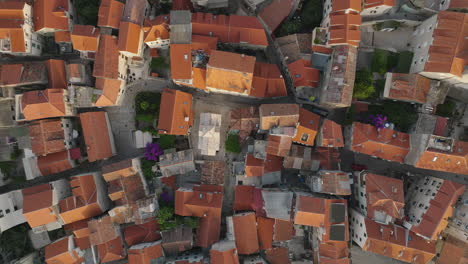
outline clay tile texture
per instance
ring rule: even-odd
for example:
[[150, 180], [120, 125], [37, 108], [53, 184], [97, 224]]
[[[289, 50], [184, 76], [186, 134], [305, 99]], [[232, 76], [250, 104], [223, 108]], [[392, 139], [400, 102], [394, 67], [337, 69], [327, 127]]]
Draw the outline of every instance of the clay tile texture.
[[165, 88], [162, 93], [159, 118], [158, 123], [158, 129], [162, 134], [181, 135], [187, 135], [188, 129], [192, 126], [193, 122], [192, 101], [192, 96], [191, 94], [176, 90], [167, 88]]
[[123, 51], [135, 54], [139, 53], [141, 37], [143, 33], [141, 26], [130, 22], [120, 22], [118, 46], [119, 51]]
[[404, 214], [404, 198], [403, 181], [399, 179], [391, 178], [374, 174], [368, 173], [365, 178], [366, 182], [367, 208], [367, 216], [370, 218], [374, 218], [374, 214], [378, 212], [384, 212], [394, 218], [401, 219]]
[[234, 264], [239, 264], [239, 260], [236, 247], [234, 242], [232, 241], [220, 241], [215, 244], [212, 247], [210, 251], [210, 262], [213, 263]]
[[354, 122], [352, 128], [351, 150], [355, 152], [361, 153], [372, 156], [391, 161], [403, 163], [404, 160], [409, 151], [410, 143], [409, 134], [398, 132], [394, 130], [385, 128], [379, 130], [375, 127], [371, 125], [357, 122]]
[[102, 0], [99, 8], [98, 17], [98, 26], [101, 27], [107, 27], [116, 29], [119, 28], [120, 20], [122, 16], [123, 10], [125, 4], [117, 0]]
[[107, 35], [103, 35], [100, 37], [98, 51], [96, 55], [93, 72], [93, 77], [99, 77], [103, 78], [116, 79], [119, 77], [118, 67], [119, 61], [119, 53], [117, 39], [115, 36]]
[[43, 120], [35, 121], [29, 124], [28, 129], [31, 140], [32, 150], [37, 156], [41, 156], [49, 154], [66, 150], [65, 141], [65, 137], [61, 119], [45, 119]]
[[344, 147], [344, 141], [342, 129], [341, 125], [340, 125], [333, 121], [328, 119], [325, 119], [320, 129], [319, 136], [318, 134], [317, 146], [324, 147]]
[[266, 148], [266, 152], [271, 155], [283, 157], [286, 157], [289, 153], [292, 143], [292, 138], [288, 136], [284, 136], [270, 135], [268, 138], [268, 143]]
[[49, 87], [52, 88], [60, 88], [65, 89], [68, 87], [67, 83], [65, 67], [65, 62], [66, 61], [53, 59], [46, 62], [48, 73]]
[[170, 44], [170, 52], [171, 74], [171, 78], [175, 80], [188, 80], [192, 79], [192, 66], [191, 45], [189, 44]]
[[72, 168], [73, 166], [70, 156], [69, 151], [64, 150], [64, 151], [49, 154], [45, 156], [39, 156], [37, 162], [38, 167], [43, 177], [44, 176], [61, 172]]
[[47, 89], [42, 91], [40, 90], [25, 92], [22, 97], [21, 103], [23, 114], [26, 120], [32, 120], [55, 117], [61, 117], [66, 115], [65, 105], [64, 98], [64, 89]]
[[207, 160], [203, 163], [202, 168], [201, 184], [218, 185], [224, 185], [226, 163], [223, 161], [211, 161]]
[[234, 230], [236, 240], [236, 244], [239, 254], [245, 254], [249, 255], [255, 253], [259, 251], [259, 245], [256, 227], [257, 223], [256, 222], [256, 218], [255, 213], [251, 212], [252, 213], [247, 213], [237, 214], [232, 217], [233, 220]]
[[431, 80], [419, 74], [388, 73], [385, 85], [384, 96], [389, 99], [418, 103], [423, 104], [427, 102], [427, 98], [431, 85]]
[[107, 112], [87, 112], [79, 115], [82, 127], [88, 155], [88, 160], [91, 162], [99, 160], [106, 159], [114, 155], [116, 152], [114, 145], [112, 132], [111, 131], [110, 123], [107, 117]]
[[415, 165], [415, 167], [426, 169], [449, 172], [453, 173], [468, 174], [468, 142], [459, 141], [455, 141], [452, 147], [452, 151], [442, 151], [437, 149], [431, 148], [427, 148], [422, 154], [419, 158]]
[[259, 107], [260, 119], [260, 129], [264, 130], [268, 130], [274, 127], [295, 127], [299, 121], [299, 106], [296, 104], [264, 104]]
[[89, 51], [94, 52], [98, 50], [99, 36], [100, 31], [99, 29], [89, 25], [75, 25], [71, 33], [71, 37], [73, 48], [80, 51]]
[[33, 11], [34, 17], [34, 27], [35, 31], [47, 30], [58, 31], [65, 31], [69, 30], [69, 19], [67, 15], [69, 11], [69, 1], [63, 0], [38, 0], [34, 2], [34, 7]]
[[311, 146], [314, 145], [316, 134], [317, 136], [320, 120], [320, 116], [307, 110], [303, 108], [300, 108], [299, 113], [299, 120], [298, 124], [296, 128], [296, 135], [291, 139], [296, 143], [307, 145]]

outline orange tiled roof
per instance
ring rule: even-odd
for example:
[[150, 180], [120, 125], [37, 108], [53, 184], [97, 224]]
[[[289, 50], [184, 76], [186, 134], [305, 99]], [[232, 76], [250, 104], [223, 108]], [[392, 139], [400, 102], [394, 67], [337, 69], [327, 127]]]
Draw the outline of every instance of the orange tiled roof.
[[112, 135], [108, 135], [111, 130], [109, 125], [106, 112], [86, 112], [79, 115], [82, 127], [88, 155], [88, 160], [91, 162], [108, 158], [115, 154], [112, 146], [113, 140]]
[[320, 139], [317, 145], [323, 147], [344, 147], [344, 142], [341, 125], [338, 124], [331, 120], [327, 119], [325, 119], [320, 130]]
[[279, 219], [275, 219], [274, 226], [274, 231], [273, 240], [276, 241], [287, 241], [291, 240], [294, 234], [293, 222], [291, 221], [287, 221]]
[[292, 138], [288, 136], [270, 135], [268, 137], [268, 141], [266, 149], [266, 152], [271, 155], [283, 157], [286, 157], [289, 153], [292, 143]]
[[70, 236], [66, 236], [50, 244], [45, 247], [45, 260], [47, 264], [54, 264], [58, 263], [69, 264], [78, 264], [83, 262], [84, 258], [78, 254], [78, 253], [74, 248], [70, 248], [69, 245]]
[[44, 184], [28, 188], [22, 190], [23, 198], [23, 215], [30, 226], [32, 228], [48, 224], [57, 221], [57, 218], [52, 209], [53, 204], [53, 192], [52, 188], [50, 184]]
[[361, 12], [362, 6], [362, 0], [332, 0], [332, 12], [344, 11], [350, 9], [359, 12]]
[[465, 51], [468, 50], [468, 39], [466, 38], [468, 34], [468, 14], [456, 12], [443, 11], [438, 13], [438, 23], [436, 28], [433, 33], [433, 42], [429, 49], [428, 60], [425, 64], [424, 71], [427, 72], [432, 72], [449, 73], [461, 77], [464, 71], [464, 69], [468, 64], [468, 58]]
[[211, 54], [211, 50], [216, 50], [217, 48], [218, 37], [199, 35], [193, 34], [192, 37], [191, 49], [196, 51], [198, 50], [202, 50], [208, 54]]
[[137, 225], [133, 225], [125, 227], [123, 231], [125, 240], [128, 246], [132, 246], [137, 244], [150, 242], [155, 241], [161, 239], [161, 236], [159, 232], [159, 225], [155, 219], [153, 219], [143, 224]]
[[165, 134], [180, 135], [185, 135], [188, 133], [188, 129], [192, 126], [193, 122], [192, 101], [192, 96], [191, 94], [172, 89], [166, 88], [162, 92], [160, 111], [158, 123], [158, 129], [161, 133]]
[[123, 9], [125, 4], [117, 0], [102, 0], [99, 8], [98, 17], [98, 24], [96, 24], [100, 27], [108, 27], [116, 29], [119, 28], [120, 20], [122, 17]]
[[[392, 258], [410, 263], [421, 264], [426, 263], [435, 256], [435, 241], [429, 241], [417, 236], [414, 232], [409, 232], [401, 226], [395, 225], [385, 225], [379, 224], [367, 218], [365, 220], [366, 231], [368, 239], [363, 248], [364, 250], [369, 251]], [[410, 238], [406, 241], [407, 233]]]
[[403, 180], [392, 178], [369, 173], [367, 173], [365, 178], [366, 184], [367, 215], [370, 218], [374, 219], [374, 215], [378, 212], [384, 212], [393, 218], [400, 219], [404, 216], [404, 206], [405, 204], [404, 199]]
[[41, 90], [31, 91], [23, 93], [21, 101], [22, 109], [23, 114], [26, 120], [32, 120], [55, 117], [61, 117], [66, 115], [64, 99], [64, 89], [47, 89], [45, 90]]
[[257, 230], [260, 249], [263, 250], [267, 249], [272, 248], [273, 237], [274, 233], [275, 219], [268, 218], [259, 216], [258, 218], [257, 216]]
[[246, 176], [249, 177], [259, 177], [263, 175], [264, 171], [264, 164], [263, 160], [255, 158], [252, 154], [247, 154], [246, 157], [245, 164], [245, 168]]
[[386, 128], [378, 130], [374, 126], [358, 122], [354, 122], [353, 127], [351, 147], [352, 151], [378, 157], [383, 159], [402, 163], [409, 151], [410, 143], [408, 134], [395, 131], [391, 129], [386, 129]]
[[60, 152], [52, 153], [45, 156], [39, 156], [37, 162], [38, 167], [42, 175], [43, 176], [44, 176], [61, 172], [72, 168], [72, 164], [70, 160], [70, 156], [68, 151], [62, 151]]
[[262, 19], [272, 32], [276, 30], [281, 23], [289, 16], [295, 6], [293, 0], [277, 0], [272, 2], [267, 6], [262, 9], [259, 14], [259, 17]]
[[299, 112], [299, 120], [298, 124], [296, 128], [296, 135], [292, 139], [294, 142], [306, 145], [313, 146], [315, 141], [315, 138], [318, 132], [319, 124], [320, 120], [320, 116], [305, 109], [300, 107]]
[[329, 38], [328, 43], [331, 44], [347, 44], [352, 45], [356, 47], [359, 46], [360, 39], [360, 34], [361, 16], [358, 14], [334, 14], [330, 16]]
[[233, 92], [249, 94], [252, 86], [253, 75], [255, 66], [255, 57], [235, 53], [213, 50], [207, 65], [206, 82], [207, 87], [217, 89]]
[[191, 45], [189, 44], [170, 44], [170, 52], [171, 74], [171, 78], [177, 80], [179, 79], [184, 80], [192, 79], [192, 66]]
[[254, 191], [255, 187], [253, 186], [239, 185], [235, 187], [235, 197], [234, 204], [233, 206], [235, 211], [241, 211], [254, 210], [253, 205], [253, 201]]
[[64, 42], [65, 43], [70, 43], [72, 42], [71, 37], [71, 35], [69, 31], [56, 31], [54, 34], [54, 39], [56, 43]]
[[350, 177], [349, 177], [348, 173], [340, 171], [319, 171], [319, 175], [321, 179], [322, 183], [322, 188], [320, 192], [325, 193], [340, 195], [351, 195]]
[[437, 260], [437, 264], [462, 264], [468, 262], [467, 243], [468, 242], [460, 240], [452, 235], [449, 235], [444, 242], [442, 250], [438, 259]]
[[30, 123], [28, 127], [29, 133], [31, 140], [32, 150], [37, 156], [41, 156], [49, 154], [66, 150], [66, 146], [64, 144], [65, 137], [61, 119], [44, 119]]
[[389, 92], [387, 98], [391, 99], [415, 102], [423, 104], [426, 103], [431, 84], [431, 80], [419, 74], [410, 74], [392, 73], [391, 84]]
[[245, 42], [252, 45], [266, 46], [269, 44], [263, 27], [256, 17], [250, 16], [241, 16], [233, 15], [229, 16], [221, 15], [216, 15], [208, 13], [192, 13], [192, 30], [193, 34], [214, 36], [218, 37], [220, 42], [229, 43], [238, 43]]
[[67, 84], [65, 68], [65, 61], [61, 60], [50, 59], [46, 63], [48, 71], [49, 88], [61, 88], [65, 89], [67, 88]]
[[154, 24], [151, 26], [146, 26], [143, 28], [145, 32], [144, 41], [144, 42], [148, 42], [155, 41], [159, 39], [165, 40], [169, 39], [169, 36], [168, 25], [165, 20], [162, 23], [158, 24]]
[[71, 38], [74, 50], [85, 51], [97, 51], [98, 49], [99, 37], [100, 29], [93, 26], [87, 25], [74, 25], [73, 30], [71, 33]]
[[96, 89], [102, 90], [102, 93], [98, 98], [95, 104], [98, 107], [111, 106], [116, 105], [117, 101], [118, 98], [120, 94], [120, 90], [122, 86], [122, 81], [117, 79], [97, 78], [95, 83]]
[[276, 126], [281, 127], [296, 127], [297, 123], [299, 120], [299, 105], [295, 104], [262, 104], [259, 109], [260, 115], [260, 129], [264, 130], [268, 130]]
[[93, 75], [95, 77], [100, 77], [104, 78], [117, 79], [119, 76], [118, 68], [119, 60], [119, 52], [117, 42], [117, 38], [113, 36], [109, 35], [102, 35], [100, 38], [98, 51], [96, 55], [94, 66]]
[[468, 6], [468, 1], [466, 0], [451, 0], [450, 3], [449, 8], [452, 9], [456, 9], [461, 8], [459, 9], [467, 8]]
[[320, 243], [319, 248], [319, 253], [320, 263], [331, 264], [351, 264], [349, 257], [348, 242], [344, 241], [328, 241], [326, 242]]
[[141, 26], [130, 22], [123, 22], [123, 20], [120, 24], [119, 35], [118, 45], [119, 51], [123, 51], [138, 54], [138, 53], [140, 46], [140, 42], [141, 36], [143, 33]]
[[249, 255], [255, 253], [259, 251], [259, 245], [256, 227], [257, 226], [255, 213], [251, 212], [247, 213], [237, 214], [232, 217], [237, 249], [240, 254], [245, 254]]
[[447, 180], [444, 181], [434, 197], [430, 202], [430, 206], [422, 216], [419, 225], [413, 225], [410, 230], [424, 237], [435, 241], [439, 235], [447, 226], [448, 222], [448, 218], [452, 216], [453, 212], [453, 207], [460, 196], [464, 193], [465, 189], [464, 185]]
[[459, 141], [455, 141], [452, 148], [453, 152], [448, 152], [442, 151], [435, 149], [429, 148], [424, 151], [416, 163], [414, 167], [433, 170], [450, 172], [453, 173], [468, 174], [468, 142]]
[[239, 264], [239, 260], [237, 252], [235, 245], [232, 241], [221, 241], [213, 245], [210, 251], [210, 263], [236, 264]]
[[133, 247], [129, 248], [128, 253], [128, 264], [147, 264], [152, 262], [150, 261], [160, 258], [164, 256], [164, 253], [160, 241], [156, 241], [158, 242], [140, 244]]
[[66, 15], [69, 10], [69, 1], [65, 0], [36, 0], [34, 3], [34, 7], [33, 11], [34, 17], [34, 27], [35, 31], [39, 31], [44, 28], [49, 29], [56, 31], [65, 31], [69, 30], [69, 20]]
[[318, 87], [318, 83], [320, 80], [320, 71], [317, 69], [311, 67], [309, 62], [305, 60], [301, 59], [287, 65], [288, 69], [291, 75], [295, 87], [303, 87], [301, 86], [311, 87], [315, 88]]
[[275, 64], [264, 63], [260, 62], [255, 62], [254, 73], [252, 83], [252, 87], [250, 91], [249, 96], [257, 97], [261, 98], [268, 97], [274, 97], [287, 96], [287, 91], [285, 83], [283, 78], [278, 68]]
[[122, 238], [120, 236], [118, 237], [105, 243], [97, 245], [97, 250], [100, 262], [103, 263], [109, 262], [117, 260], [124, 259], [126, 255], [124, 249]]
[[24, 30], [21, 28], [24, 23], [24, 18], [23, 9], [26, 3], [22, 2], [9, 1], [11, 2], [4, 2], [0, 3], [0, 39], [8, 39], [10, 42], [10, 50], [13, 52], [24, 52], [26, 51], [24, 35]]

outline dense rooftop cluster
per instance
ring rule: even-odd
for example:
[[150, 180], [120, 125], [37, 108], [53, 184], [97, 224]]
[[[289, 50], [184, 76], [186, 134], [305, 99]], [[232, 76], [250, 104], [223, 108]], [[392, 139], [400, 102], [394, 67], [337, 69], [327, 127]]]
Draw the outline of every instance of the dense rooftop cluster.
[[422, 0], [406, 1], [384, 0], [238, 0], [175, 0], [171, 1], [125, 0], [80, 1], [60, 0], [0, 0], [0, 263], [94, 264], [103, 263], [153, 264], [158, 263], [180, 264], [299, 263], [345, 264], [369, 262], [359, 251], [367, 251], [382, 263], [397, 261], [419, 264], [468, 264], [468, 120], [468, 12], [467, 0]]

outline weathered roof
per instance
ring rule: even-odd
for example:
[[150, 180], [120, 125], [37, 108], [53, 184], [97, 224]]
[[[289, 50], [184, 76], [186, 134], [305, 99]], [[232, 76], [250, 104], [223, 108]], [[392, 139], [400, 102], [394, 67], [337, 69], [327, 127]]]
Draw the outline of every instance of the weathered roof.
[[367, 216], [373, 219], [377, 212], [382, 212], [394, 218], [401, 219], [404, 215], [404, 199], [403, 180], [392, 178], [370, 173], [367, 173], [365, 177], [367, 208]]
[[252, 83], [252, 87], [250, 91], [249, 96], [260, 97], [258, 98], [270, 97], [274, 97], [287, 96], [287, 91], [285, 83], [283, 78], [277, 66], [278, 65], [268, 63], [256, 62], [254, 69], [254, 73]]
[[28, 127], [29, 133], [31, 140], [32, 150], [37, 156], [41, 156], [49, 154], [66, 150], [65, 141], [65, 137], [62, 123], [61, 119], [45, 119], [36, 121], [30, 123]]
[[135, 54], [138, 54], [141, 45], [140, 40], [143, 33], [141, 26], [137, 24], [129, 22], [123, 22], [123, 20], [120, 24], [118, 42], [118, 47], [119, 51], [123, 51]]
[[315, 144], [315, 138], [318, 132], [320, 120], [320, 116], [303, 108], [299, 108], [299, 119], [298, 123], [296, 127], [296, 133], [292, 140], [297, 143], [311, 146]]
[[114, 144], [110, 124], [107, 117], [107, 112], [90, 112], [82, 113], [79, 115], [83, 131], [83, 135], [85, 140], [87, 151], [88, 156], [88, 160], [91, 162], [108, 158], [115, 154]]
[[75, 25], [71, 34], [72, 45], [75, 50], [84, 51], [90, 51], [94, 52], [98, 50], [99, 37], [100, 29], [93, 26], [87, 25]]
[[310, 62], [302, 59], [300, 59], [291, 63], [287, 66], [291, 76], [293, 80], [294, 87], [310, 87], [317, 88], [320, 80], [320, 70], [311, 67]]
[[188, 133], [188, 129], [192, 126], [193, 122], [192, 101], [192, 96], [191, 94], [176, 90], [167, 88], [165, 88], [162, 93], [159, 118], [158, 123], [158, 129], [162, 134], [181, 135], [185, 135]]
[[93, 75], [95, 77], [100, 77], [104, 78], [117, 79], [119, 76], [118, 68], [119, 58], [119, 53], [117, 39], [115, 36], [107, 35], [102, 35], [100, 38], [98, 51], [96, 55], [94, 66]]
[[60, 88], [65, 89], [67, 88], [67, 84], [65, 66], [65, 61], [63, 60], [59, 60], [51, 59], [46, 62], [47, 67], [48, 71], [48, 80], [49, 82], [48, 87], [51, 88]]
[[62, 30], [65, 31], [69, 30], [69, 20], [67, 14], [69, 11], [69, 2], [66, 0], [36, 0], [34, 3], [33, 13], [34, 15], [34, 26], [35, 32], [45, 28], [54, 30], [58, 31]]
[[100, 27], [106, 27], [115, 28], [115, 29], [119, 28], [120, 20], [122, 16], [123, 10], [125, 4], [117, 0], [102, 0], [99, 8], [98, 17], [98, 21], [97, 25]]
[[37, 164], [40, 171], [43, 176], [61, 172], [72, 168], [72, 163], [71, 163], [69, 151], [65, 151], [60, 152], [52, 153], [45, 156], [39, 156], [37, 160]]
[[283, 20], [287, 18], [293, 10], [295, 6], [293, 0], [278, 0], [272, 2], [267, 6], [260, 11], [259, 16], [262, 19], [272, 32], [283, 22]]
[[299, 120], [299, 106], [296, 104], [262, 104], [259, 109], [260, 117], [260, 129], [265, 130], [269, 130], [269, 129], [277, 126], [282, 127], [295, 127]]
[[410, 143], [408, 134], [395, 131], [391, 129], [384, 128], [379, 130], [375, 127], [371, 125], [362, 123], [354, 122], [352, 128], [352, 136], [351, 149], [352, 151], [378, 157], [383, 159], [402, 163], [409, 151]]
[[26, 120], [32, 120], [55, 117], [61, 117], [66, 115], [64, 93], [64, 89], [47, 89], [45, 90], [38, 90], [26, 92], [22, 94], [21, 102], [23, 114]]
[[387, 73], [387, 77], [385, 85], [384, 97], [389, 99], [414, 102], [418, 103], [423, 104], [427, 102], [427, 98], [431, 85], [431, 80], [419, 74]]
[[236, 246], [234, 242], [233, 241], [229, 241], [223, 240], [225, 241], [220, 241], [216, 243], [211, 247], [210, 254], [210, 261], [213, 263], [234, 264], [239, 264], [239, 261]]
[[328, 119], [325, 119], [320, 129], [319, 135], [317, 143], [317, 146], [326, 147], [344, 147], [344, 141], [341, 124], [340, 125], [333, 121]]
[[236, 214], [232, 217], [234, 229], [235, 239], [236, 245], [239, 253], [249, 255], [255, 253], [259, 251], [259, 245], [256, 227], [257, 223], [256, 222], [256, 217], [254, 212]]

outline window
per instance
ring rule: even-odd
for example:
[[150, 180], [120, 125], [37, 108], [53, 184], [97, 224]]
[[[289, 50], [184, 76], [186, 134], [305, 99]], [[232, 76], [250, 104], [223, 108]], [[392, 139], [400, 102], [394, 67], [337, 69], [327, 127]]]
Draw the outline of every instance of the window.
[[6, 209], [5, 212], [7, 214], [11, 213], [10, 212], [10, 209]]

